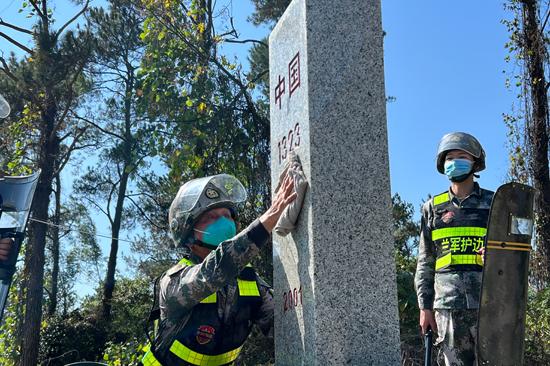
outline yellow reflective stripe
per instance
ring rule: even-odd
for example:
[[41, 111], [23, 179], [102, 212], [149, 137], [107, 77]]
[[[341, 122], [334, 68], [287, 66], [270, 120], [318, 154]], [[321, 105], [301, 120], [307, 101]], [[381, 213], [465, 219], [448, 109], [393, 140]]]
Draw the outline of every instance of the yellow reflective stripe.
[[434, 197], [433, 199], [433, 203], [434, 205], [438, 205], [449, 201], [450, 199], [449, 194], [447, 191], [446, 193], [440, 194]]
[[[256, 281], [249, 281], [238, 279], [238, 284], [239, 292], [240, 296], [260, 296], [260, 294]], [[206, 304], [217, 303], [217, 294], [213, 293], [201, 301], [201, 303]], [[191, 266], [195, 264], [188, 259], [184, 258], [179, 261], [179, 264]], [[245, 266], [250, 268], [253, 266], [249, 263]]]
[[450, 227], [448, 228], [437, 229], [432, 231], [432, 240], [434, 241], [439, 240], [445, 238], [461, 236], [485, 236], [487, 229], [480, 227]]
[[493, 240], [488, 240], [487, 243], [489, 245], [497, 245], [502, 247], [511, 246], [527, 247], [531, 248], [531, 247], [530, 243], [510, 242], [497, 241]]
[[187, 347], [177, 340], [175, 340], [170, 348], [170, 351], [183, 360], [194, 365], [205, 366], [218, 366], [226, 364], [234, 361], [238, 356], [242, 346], [238, 348], [228, 352], [218, 355], [207, 355], [198, 353], [193, 351]]
[[190, 259], [184, 258], [180, 260], [178, 264], [190, 266], [192, 266], [195, 264], [189, 260]]
[[511, 246], [503, 248], [499, 246], [488, 246], [489, 249], [506, 250], [521, 251], [525, 251], [530, 252], [531, 250], [530, 246], [529, 248], [511, 247]]
[[260, 296], [260, 293], [256, 281], [250, 281], [238, 279], [238, 284], [239, 292], [240, 296]]
[[437, 259], [435, 269], [438, 270], [447, 267], [451, 265], [476, 265], [483, 266], [481, 255], [475, 254], [454, 254], [450, 253]]
[[217, 293], [213, 293], [201, 301], [201, 303], [207, 304], [212, 303], [216, 303], [217, 301]]
[[150, 350], [150, 348], [148, 344], [144, 349], [143, 349], [146, 353], [142, 359], [141, 361], [143, 365], [144, 366], [162, 366], [162, 364], [158, 361]]
[[[238, 283], [239, 293], [240, 296], [260, 296], [259, 289], [256, 281], [249, 281], [245, 280], [237, 279]], [[209, 296], [200, 302], [204, 304], [217, 303], [217, 295], [218, 294], [214, 293]]]
[[448, 254], [436, 260], [436, 270], [449, 266], [451, 263], [451, 253]]
[[488, 243], [487, 247], [491, 249], [503, 250], [526, 251], [531, 251], [532, 249], [531, 245], [529, 243], [511, 242], [506, 242], [500, 241], [490, 240], [486, 243]]

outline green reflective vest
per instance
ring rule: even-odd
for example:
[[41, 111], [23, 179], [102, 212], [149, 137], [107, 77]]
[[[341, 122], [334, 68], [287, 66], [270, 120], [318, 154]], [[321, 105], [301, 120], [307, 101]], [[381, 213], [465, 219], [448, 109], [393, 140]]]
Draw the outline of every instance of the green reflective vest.
[[489, 208], [479, 208], [457, 207], [452, 203], [448, 192], [433, 197], [433, 228], [431, 234], [431, 238], [435, 245], [437, 256], [435, 268], [437, 272], [445, 272], [459, 270], [472, 270], [481, 271], [483, 263], [481, 257], [477, 252], [483, 247], [486, 233], [486, 228], [489, 212]]
[[[159, 355], [151, 350], [149, 346], [144, 349], [145, 353], [142, 359], [143, 366], [199, 365], [204, 366], [214, 366], [229, 365], [237, 358], [250, 330], [249, 320], [247, 316], [250, 312], [250, 304], [261, 302], [261, 296], [253, 268], [248, 264], [237, 279], [237, 283], [239, 295], [237, 312], [242, 312], [242, 315], [236, 314], [235, 319], [243, 319], [240, 323], [232, 325], [234, 329], [226, 329], [228, 324], [223, 324], [218, 317], [218, 294], [214, 293], [205, 298], [192, 309], [193, 313], [183, 328], [175, 335], [160, 335], [172, 337], [173, 339], [167, 355]], [[195, 265], [189, 259], [183, 259], [178, 263], [185, 266]]]

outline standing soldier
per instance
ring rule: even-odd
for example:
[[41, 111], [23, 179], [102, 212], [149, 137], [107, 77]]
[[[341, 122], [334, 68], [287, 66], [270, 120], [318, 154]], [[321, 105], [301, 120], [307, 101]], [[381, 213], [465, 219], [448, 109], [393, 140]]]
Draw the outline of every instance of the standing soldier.
[[448, 177], [451, 182], [449, 190], [433, 197], [422, 206], [422, 214], [420, 240], [415, 284], [420, 310], [420, 324], [423, 335], [430, 328], [439, 335], [436, 342], [440, 344], [447, 366], [472, 366], [475, 361], [475, 329], [479, 304], [483, 263], [479, 251], [482, 249], [493, 192], [481, 188], [474, 180], [475, 173], [485, 169], [485, 152], [476, 138], [466, 133], [456, 132], [444, 135], [439, 144], [437, 155], [437, 170]]
[[189, 181], [181, 187], [171, 205], [169, 212], [170, 231], [175, 245], [189, 247], [190, 255], [160, 276], [158, 301], [160, 306], [160, 321], [155, 341], [142, 360], [144, 366], [202, 365], [215, 366], [233, 364], [254, 323], [267, 335], [272, 334], [273, 314], [273, 296], [271, 290], [258, 276], [248, 263], [258, 254], [285, 208], [296, 196], [292, 179], [286, 176], [269, 209], [258, 219], [237, 235], [235, 222], [237, 216], [236, 205], [246, 200], [246, 191], [240, 182], [231, 175], [222, 174]]

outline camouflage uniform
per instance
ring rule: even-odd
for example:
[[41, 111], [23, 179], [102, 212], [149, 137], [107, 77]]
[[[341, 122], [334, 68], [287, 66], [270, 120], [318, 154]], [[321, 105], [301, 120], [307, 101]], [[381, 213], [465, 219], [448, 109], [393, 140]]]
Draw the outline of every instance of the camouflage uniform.
[[[222, 352], [219, 348], [227, 348], [227, 341], [241, 346], [249, 335], [253, 323], [257, 325], [265, 335], [272, 335], [273, 319], [273, 296], [270, 287], [253, 272], [260, 294], [257, 302], [244, 304], [240, 297], [236, 279], [251, 260], [258, 255], [260, 247], [267, 241], [269, 234], [257, 219], [246, 229], [233, 238], [222, 243], [202, 261], [195, 260], [196, 265], [186, 265], [181, 262], [164, 273], [160, 280], [160, 322], [157, 336], [155, 340], [155, 356], [164, 366], [189, 364], [174, 356], [169, 350], [175, 339], [182, 336], [182, 332], [192, 333], [191, 338], [200, 337], [200, 327], [208, 326], [209, 321], [200, 319], [201, 311], [196, 312], [201, 301], [216, 292], [217, 324], [210, 334], [203, 334], [213, 339], [210, 345], [201, 344], [214, 354]], [[203, 341], [211, 342], [203, 337]], [[198, 325], [195, 329], [193, 324]]]
[[[468, 366], [473, 364], [475, 357], [475, 343], [474, 338], [482, 275], [481, 258], [474, 253], [480, 249], [485, 230], [489, 213], [493, 192], [482, 189], [475, 183], [473, 191], [470, 195], [461, 201], [449, 191], [433, 197], [422, 206], [421, 231], [415, 284], [420, 309], [435, 310], [435, 316], [438, 327], [438, 336], [437, 343], [441, 343], [446, 365]], [[445, 237], [441, 233], [449, 229], [456, 232]], [[478, 228], [476, 232], [471, 231], [472, 227]], [[454, 263], [455, 255], [458, 260]]]

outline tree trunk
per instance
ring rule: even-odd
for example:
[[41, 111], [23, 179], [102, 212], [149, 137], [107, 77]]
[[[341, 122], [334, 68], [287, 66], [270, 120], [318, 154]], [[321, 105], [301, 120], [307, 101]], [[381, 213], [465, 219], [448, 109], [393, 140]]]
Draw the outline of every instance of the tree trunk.
[[129, 173], [127, 173], [127, 167], [125, 163], [124, 170], [119, 187], [114, 219], [111, 232], [112, 238], [111, 246], [103, 292], [102, 309], [102, 316], [103, 320], [109, 320], [111, 317], [111, 305], [115, 284], [115, 274], [117, 258], [120, 230], [123, 210], [123, 205], [128, 181]]
[[60, 239], [59, 230], [61, 210], [61, 186], [60, 173], [58, 172], [55, 176], [56, 187], [55, 196], [55, 211], [53, 219], [53, 223], [57, 226], [52, 227], [52, 246], [51, 250], [52, 260], [52, 271], [50, 300], [48, 310], [48, 315], [51, 316], [55, 314], [57, 306], [58, 292], [59, 263], [60, 249]]
[[[40, 328], [42, 316], [43, 285], [44, 275], [45, 249], [47, 226], [41, 223], [32, 222], [33, 239], [29, 241], [29, 263], [29, 276], [27, 284], [26, 308], [23, 332], [22, 352], [20, 366], [36, 366], [38, 362], [38, 356], [40, 336]], [[57, 112], [57, 108], [54, 98], [50, 93], [46, 92], [46, 104], [41, 115], [39, 165], [42, 172], [37, 185], [32, 212], [32, 217], [44, 221], [48, 220], [48, 213], [55, 163], [59, 150], [60, 141], [55, 128], [55, 119]]]
[[539, 284], [546, 284], [550, 279], [550, 180], [548, 150], [548, 104], [546, 80], [544, 68], [544, 64], [546, 51], [539, 24], [537, 20], [537, 2], [533, 0], [523, 0], [523, 25], [525, 45], [524, 53], [528, 74], [527, 81], [531, 95], [532, 120], [530, 128], [531, 152], [531, 166], [534, 186], [539, 192], [536, 204], [536, 214], [537, 248], [535, 266], [535, 271]]
[[134, 70], [129, 61], [126, 62], [127, 74], [124, 105], [125, 138], [123, 142], [124, 146], [124, 161], [122, 174], [118, 189], [117, 201], [113, 223], [111, 230], [112, 241], [104, 287], [102, 303], [102, 316], [103, 320], [109, 320], [111, 317], [111, 305], [115, 284], [115, 275], [120, 231], [126, 193], [130, 173], [134, 168], [132, 165], [132, 152], [134, 143], [131, 128], [132, 94], [134, 87]]

